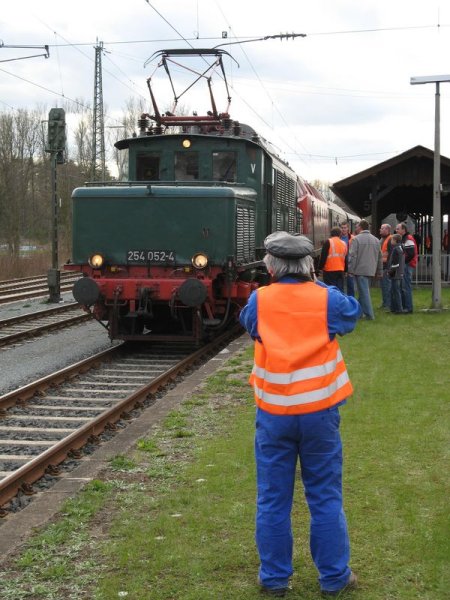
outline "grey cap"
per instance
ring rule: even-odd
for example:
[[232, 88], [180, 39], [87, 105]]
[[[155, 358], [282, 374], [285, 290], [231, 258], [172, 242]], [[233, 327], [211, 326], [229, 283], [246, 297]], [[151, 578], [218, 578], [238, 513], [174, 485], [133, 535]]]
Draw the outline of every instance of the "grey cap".
[[299, 259], [312, 254], [314, 248], [312, 242], [305, 236], [298, 234], [290, 234], [284, 231], [271, 233], [264, 241], [264, 245], [267, 252], [276, 257], [287, 259]]

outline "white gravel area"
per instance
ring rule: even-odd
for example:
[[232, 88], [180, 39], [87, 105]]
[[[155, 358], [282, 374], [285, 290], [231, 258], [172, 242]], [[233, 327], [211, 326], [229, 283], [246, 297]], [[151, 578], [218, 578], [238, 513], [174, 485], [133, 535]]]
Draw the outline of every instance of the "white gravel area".
[[[98, 322], [91, 321], [86, 323], [70, 327], [61, 331], [46, 334], [16, 345], [0, 348], [0, 396], [44, 376], [81, 360], [93, 354], [111, 347], [111, 342], [105, 329]], [[4, 319], [30, 312], [44, 310], [56, 305], [47, 303], [43, 298], [0, 306], [0, 319]], [[64, 301], [73, 302], [72, 294], [64, 294]]]

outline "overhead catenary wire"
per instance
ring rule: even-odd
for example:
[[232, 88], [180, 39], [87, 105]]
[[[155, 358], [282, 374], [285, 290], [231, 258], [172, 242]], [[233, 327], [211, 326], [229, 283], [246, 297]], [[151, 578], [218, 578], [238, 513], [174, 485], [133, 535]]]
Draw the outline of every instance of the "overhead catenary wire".
[[[241, 46], [240, 48], [248, 62], [253, 72], [257, 78], [261, 86], [265, 92], [271, 102], [272, 107], [280, 117], [284, 124], [289, 127], [284, 117], [271, 96], [253, 65], [244, 48]], [[235, 35], [231, 26], [221, 7], [216, 0], [216, 5], [226, 22], [231, 32]], [[300, 143], [294, 135], [294, 138], [301, 148], [303, 148], [308, 155], [309, 153], [307, 149], [304, 145]], [[295, 149], [280, 136], [279, 136], [285, 145], [293, 150]], [[266, 36], [262, 40], [270, 39], [271, 36]], [[260, 119], [260, 114], [256, 113]], [[273, 127], [268, 126], [273, 130]], [[303, 35], [302, 33], [297, 35]]]
[[[408, 35], [409, 30], [413, 33], [417, 30], [428, 30], [441, 31], [450, 25], [438, 23], [426, 25], [427, 24], [392, 27], [360, 28], [330, 31], [313, 31], [307, 32], [309, 37], [318, 36], [352, 35], [355, 34], [368, 36], [378, 32], [399, 32], [403, 31]], [[358, 96], [362, 94], [370, 96], [379, 97], [383, 92], [368, 90], [353, 90], [349, 93], [343, 88], [322, 88], [309, 86], [309, 89], [295, 89], [290, 91], [296, 94], [302, 94], [341, 95]], [[162, 15], [157, 11], [152, 3], [145, 0], [149, 7], [153, 9], [182, 39], [192, 47], [191, 41], [196, 43], [200, 40], [223, 40], [223, 38], [214, 36], [200, 36], [199, 14], [197, 4], [197, 34], [194, 39], [189, 36], [184, 36]], [[105, 46], [136, 44], [152, 44], [160, 42], [165, 43], [171, 41], [179, 41], [179, 38], [172, 38], [168, 38], [127, 40], [120, 39], [109, 42], [105, 42]], [[67, 43], [59, 43], [49, 44], [50, 48], [57, 47], [72, 46], [75, 50], [79, 46], [92, 46], [95, 42], [90, 42], [76, 43], [67, 41]], [[66, 95], [61, 80], [61, 97], [77, 104], [86, 109], [91, 110], [90, 106], [86, 107], [80, 99], [73, 100]], [[233, 87], [233, 92], [259, 118], [262, 118], [240, 95], [235, 87]], [[36, 85], [42, 89], [54, 94], [54, 90], [50, 90], [43, 85], [32, 82], [32, 85]], [[271, 99], [272, 112], [277, 113], [278, 105]], [[130, 83], [133, 94], [140, 93], [135, 89], [132, 80], [128, 78], [128, 83]], [[140, 63], [142, 60], [124, 54], [122, 56]], [[260, 119], [266, 126], [273, 130], [274, 124], [270, 124], [264, 119]], [[111, 61], [115, 69], [124, 75], [118, 66]], [[414, 100], [421, 101], [424, 99], [419, 96], [414, 96]], [[92, 62], [94, 60], [85, 53], [80, 52]], [[266, 36], [243, 36], [249, 39]], [[270, 87], [264, 78], [266, 88], [270, 91]], [[116, 78], [121, 84], [127, 87], [120, 78]], [[367, 156], [374, 156], [378, 153], [367, 153]], [[401, 96], [390, 93], [388, 95], [392, 97]], [[228, 39], [234, 40], [233, 35], [228, 35]], [[117, 119], [108, 116], [108, 119], [112, 119], [118, 123]], [[114, 74], [106, 70], [113, 78]], [[412, 97], [404, 93], [404, 97]], [[301, 151], [292, 155], [300, 155]], [[115, 54], [120, 57], [120, 52]], [[236, 41], [242, 42], [242, 38]], [[141, 96], [147, 100], [147, 96]], [[292, 154], [288, 151], [286, 155]], [[330, 160], [335, 158], [330, 156]], [[235, 79], [240, 80], [239, 76]], [[304, 156], [310, 156], [309, 153]], [[62, 36], [59, 37], [64, 40]]]
[[[450, 24], [432, 24], [428, 25], [402, 26], [347, 30], [325, 31], [317, 31], [305, 32], [308, 37], [321, 36], [348, 35], [357, 34], [374, 33], [410, 31], [421, 30], [434, 30], [438, 31], [442, 29], [449, 28]], [[116, 45], [148, 44], [178, 42], [180, 38], [154, 38], [152, 39], [122, 40], [110, 40], [104, 41], [104, 44], [109, 46]], [[209, 36], [187, 37], [182, 36], [182, 39], [187, 42], [204, 41], [219, 41], [224, 39], [220, 36]], [[96, 42], [73, 42], [75, 43], [57, 44], [60, 46], [92, 46]], [[254, 39], [265, 38], [264, 34], [259, 35], [240, 35], [240, 39], [250, 40]], [[48, 47], [55, 47], [51, 43]], [[230, 39], [238, 39], [233, 37]], [[150, 2], [145, 1], [150, 5]], [[157, 12], [155, 8], [151, 6]]]
[[[292, 151], [291, 153], [283, 152], [285, 155], [294, 156], [306, 163], [305, 159], [322, 159], [335, 162], [337, 164], [338, 159], [341, 160], [341, 156], [333, 155], [318, 155], [308, 152], [304, 145], [297, 141], [301, 147], [305, 150], [304, 154], [297, 151], [285, 140], [278, 133], [280, 140]], [[241, 46], [242, 51], [246, 57], [252, 69], [272, 103], [272, 105], [280, 116], [285, 126], [289, 128], [289, 126], [281, 112], [277, 108], [272, 98], [265, 88], [250, 60]], [[230, 84], [230, 88], [236, 93], [242, 102], [268, 127], [273, 130], [273, 128], [248, 102], [237, 93], [233, 85]], [[149, 0], [143, 0], [181, 37], [192, 49], [193, 47], [183, 35], [153, 6]], [[381, 153], [369, 153], [365, 155], [366, 157], [379, 155], [382, 154], [392, 154], [392, 152], [385, 152]], [[232, 31], [231, 27], [219, 5], [218, 7], [230, 30]], [[264, 39], [270, 39], [270, 36], [264, 36]], [[344, 158], [349, 158], [348, 156]]]

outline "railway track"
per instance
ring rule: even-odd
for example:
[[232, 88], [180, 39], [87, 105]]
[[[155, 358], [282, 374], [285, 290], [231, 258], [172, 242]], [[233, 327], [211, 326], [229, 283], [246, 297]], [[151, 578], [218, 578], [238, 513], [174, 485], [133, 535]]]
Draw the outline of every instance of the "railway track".
[[188, 343], [176, 343], [154, 346], [143, 345], [138, 348], [122, 344], [73, 365], [0, 397], [0, 516], [6, 516], [9, 512], [5, 506], [19, 491], [29, 496], [34, 493], [33, 484], [47, 473], [58, 476], [60, 464], [68, 457], [79, 457], [84, 445], [98, 443], [98, 436], [107, 429], [114, 429], [117, 421], [131, 418], [130, 411], [140, 408], [150, 401], [153, 395], [181, 374], [220, 349], [234, 337], [241, 328], [234, 328], [202, 347], [195, 349]]
[[[16, 301], [45, 296], [49, 294], [47, 279], [47, 275], [31, 277], [0, 282], [0, 304], [3, 304]], [[70, 291], [75, 281], [79, 278], [79, 274], [67, 273], [61, 273], [60, 288], [61, 292]]]
[[71, 325], [80, 323], [92, 319], [91, 315], [82, 311], [78, 303], [74, 302], [44, 310], [33, 312], [11, 318], [0, 320], [0, 347], [10, 344], [33, 338], [37, 336], [50, 331], [67, 327]]

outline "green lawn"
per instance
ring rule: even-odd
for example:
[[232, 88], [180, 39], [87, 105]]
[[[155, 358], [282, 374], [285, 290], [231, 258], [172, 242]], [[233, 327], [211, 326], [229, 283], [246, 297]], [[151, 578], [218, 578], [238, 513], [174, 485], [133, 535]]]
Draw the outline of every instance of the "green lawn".
[[[66, 506], [60, 519], [40, 534], [0, 578], [3, 599], [37, 598], [110, 600], [121, 597], [130, 600], [249, 600], [262, 598], [256, 584], [258, 559], [254, 543], [254, 517], [255, 491], [253, 449], [254, 406], [246, 380], [251, 364], [251, 351], [233, 359], [207, 383], [203, 390], [166, 419], [152, 436], [140, 441], [132, 456], [114, 458], [109, 471]], [[376, 321], [361, 321], [354, 332], [340, 342], [356, 392], [341, 411], [345, 461], [344, 480], [346, 509], [352, 545], [352, 566], [359, 576], [360, 588], [346, 596], [356, 599], [447, 599], [450, 595], [450, 535], [448, 514], [449, 482], [448, 406], [450, 395], [449, 357], [450, 311], [397, 316], [376, 311]], [[286, 598], [309, 600], [320, 598], [316, 572], [308, 550], [308, 516], [299, 482], [294, 514], [295, 551], [293, 590]], [[429, 290], [414, 291], [416, 308], [429, 306]], [[450, 289], [443, 290], [444, 304], [450, 307]], [[380, 305], [380, 290], [373, 290], [374, 306]]]

